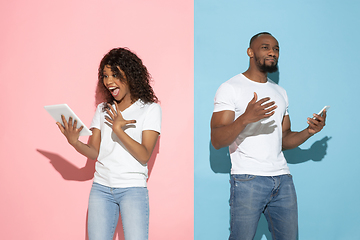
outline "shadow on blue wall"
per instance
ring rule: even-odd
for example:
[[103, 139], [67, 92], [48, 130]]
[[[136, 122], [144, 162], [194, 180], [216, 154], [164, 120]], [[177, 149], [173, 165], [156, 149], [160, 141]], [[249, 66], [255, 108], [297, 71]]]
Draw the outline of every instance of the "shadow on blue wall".
[[268, 75], [268, 79], [269, 78], [277, 84], [279, 84], [279, 77], [280, 73], [279, 75], [279, 70], [273, 73], [269, 73]]
[[319, 161], [323, 160], [323, 159], [327, 153], [326, 151], [328, 146], [327, 142], [332, 138], [330, 137], [326, 136], [323, 138], [313, 143], [309, 149], [302, 149], [298, 147], [290, 150], [286, 150], [284, 151], [284, 155], [286, 159], [289, 164], [296, 164], [305, 162], [311, 160], [315, 161]]
[[[313, 143], [309, 149], [302, 149], [299, 147], [289, 150], [285, 150], [284, 155], [286, 159], [289, 164], [297, 164], [305, 162], [310, 160], [317, 161], [321, 161], [325, 157], [327, 148], [328, 146], [327, 142], [332, 138], [327, 136]], [[229, 174], [229, 180], [230, 178], [231, 162], [228, 147], [222, 148], [218, 150], [215, 149], [210, 142], [209, 145], [210, 157], [210, 166], [213, 172], [216, 173]], [[262, 215], [259, 221], [256, 234], [254, 240], [261, 240], [264, 234], [267, 240], [271, 240], [271, 235], [268, 229], [268, 225], [266, 220], [264, 216]]]

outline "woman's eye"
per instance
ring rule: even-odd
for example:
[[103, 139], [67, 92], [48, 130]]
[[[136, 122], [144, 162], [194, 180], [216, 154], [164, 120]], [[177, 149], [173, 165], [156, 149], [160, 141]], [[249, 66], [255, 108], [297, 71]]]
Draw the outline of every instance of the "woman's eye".
[[117, 78], [117, 74], [114, 74], [113, 77], [116, 78]]

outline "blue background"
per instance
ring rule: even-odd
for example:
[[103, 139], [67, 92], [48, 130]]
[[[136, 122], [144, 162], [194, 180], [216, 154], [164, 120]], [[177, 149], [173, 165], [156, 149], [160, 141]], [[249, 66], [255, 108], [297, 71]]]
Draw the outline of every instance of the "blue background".
[[[214, 150], [210, 143], [210, 123], [213, 107], [213, 98], [219, 85], [233, 76], [246, 70], [248, 66], [248, 58], [246, 51], [250, 37], [259, 32], [266, 31], [271, 32], [280, 43], [279, 71], [269, 76], [287, 90], [290, 106], [289, 111], [293, 131], [299, 131], [307, 127], [306, 118], [317, 112], [325, 105], [330, 105], [326, 126], [323, 130], [298, 148], [285, 152], [297, 191], [299, 212], [299, 239], [309, 240], [330, 239], [360, 239], [358, 228], [360, 221], [360, 202], [359, 179], [360, 160], [358, 153], [359, 126], [358, 93], [360, 88], [359, 69], [360, 31], [360, 1], [326, 1], [322, 0], [302, 1], [266, 1], [260, 0], [234, 1], [195, 0], [195, 157], [195, 240], [212, 240], [227, 239], [229, 234], [229, 176], [230, 162], [227, 149]], [[271, 239], [265, 219], [261, 218], [255, 240]]]

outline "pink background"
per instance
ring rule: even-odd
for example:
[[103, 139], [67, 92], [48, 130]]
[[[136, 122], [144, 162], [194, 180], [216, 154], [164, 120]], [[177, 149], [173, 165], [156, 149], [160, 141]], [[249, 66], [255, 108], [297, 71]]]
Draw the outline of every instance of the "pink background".
[[[114, 47], [128, 47], [137, 53], [143, 60], [154, 80], [153, 87], [160, 100], [163, 111], [162, 135], [151, 164], [151, 173], [148, 183], [150, 198], [150, 239], [156, 240], [169, 239], [193, 239], [193, 53], [193, 1], [142, 0], [122, 1], [108, 0], [72, 1], [19, 0], [15, 1], [0, 1], [0, 28], [1, 32], [0, 49], [1, 127], [0, 144], [1, 148], [0, 201], [0, 225], [1, 239], [86, 239], [86, 226], [87, 204], [94, 164], [79, 154], [69, 146], [52, 119], [43, 109], [43, 105], [67, 103], [86, 124], [90, 124], [95, 108], [95, 89], [98, 65], [104, 54]], [[122, 230], [118, 227], [116, 239], [123, 239]]]

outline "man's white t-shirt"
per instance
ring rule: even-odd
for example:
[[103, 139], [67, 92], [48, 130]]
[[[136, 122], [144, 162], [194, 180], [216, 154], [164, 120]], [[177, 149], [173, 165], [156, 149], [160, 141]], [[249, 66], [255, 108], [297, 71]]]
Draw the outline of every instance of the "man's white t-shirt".
[[[96, 170], [94, 176], [94, 182], [110, 187], [118, 188], [135, 187], [146, 187], [146, 182], [148, 175], [147, 165], [143, 165], [132, 156], [122, 144], [120, 140], [112, 130], [112, 126], [105, 118], [108, 114], [103, 111], [104, 102], [98, 105], [90, 127], [99, 129], [101, 132], [101, 140], [100, 149], [96, 165]], [[123, 111], [121, 113], [124, 119], [129, 120], [136, 120], [136, 123], [126, 125], [123, 129], [131, 138], [140, 143], [142, 140], [142, 132], [145, 130], [151, 130], [160, 133], [161, 129], [161, 109], [160, 105], [153, 103], [144, 104], [141, 100], [139, 100]]]
[[248, 103], [254, 98], [254, 92], [256, 92], [259, 100], [266, 97], [270, 97], [270, 101], [274, 101], [277, 106], [275, 112], [272, 116], [247, 125], [232, 144], [229, 147], [230, 156], [232, 165], [231, 174], [249, 174], [263, 176], [274, 176], [291, 173], [290, 172], [282, 151], [282, 122], [285, 115], [288, 115], [288, 98], [285, 90], [281, 87], [269, 79], [266, 83], [259, 83], [246, 78], [243, 74], [239, 74], [222, 84], [217, 91], [214, 102], [214, 112], [218, 112], [228, 110], [235, 112], [235, 120], [246, 111]]

